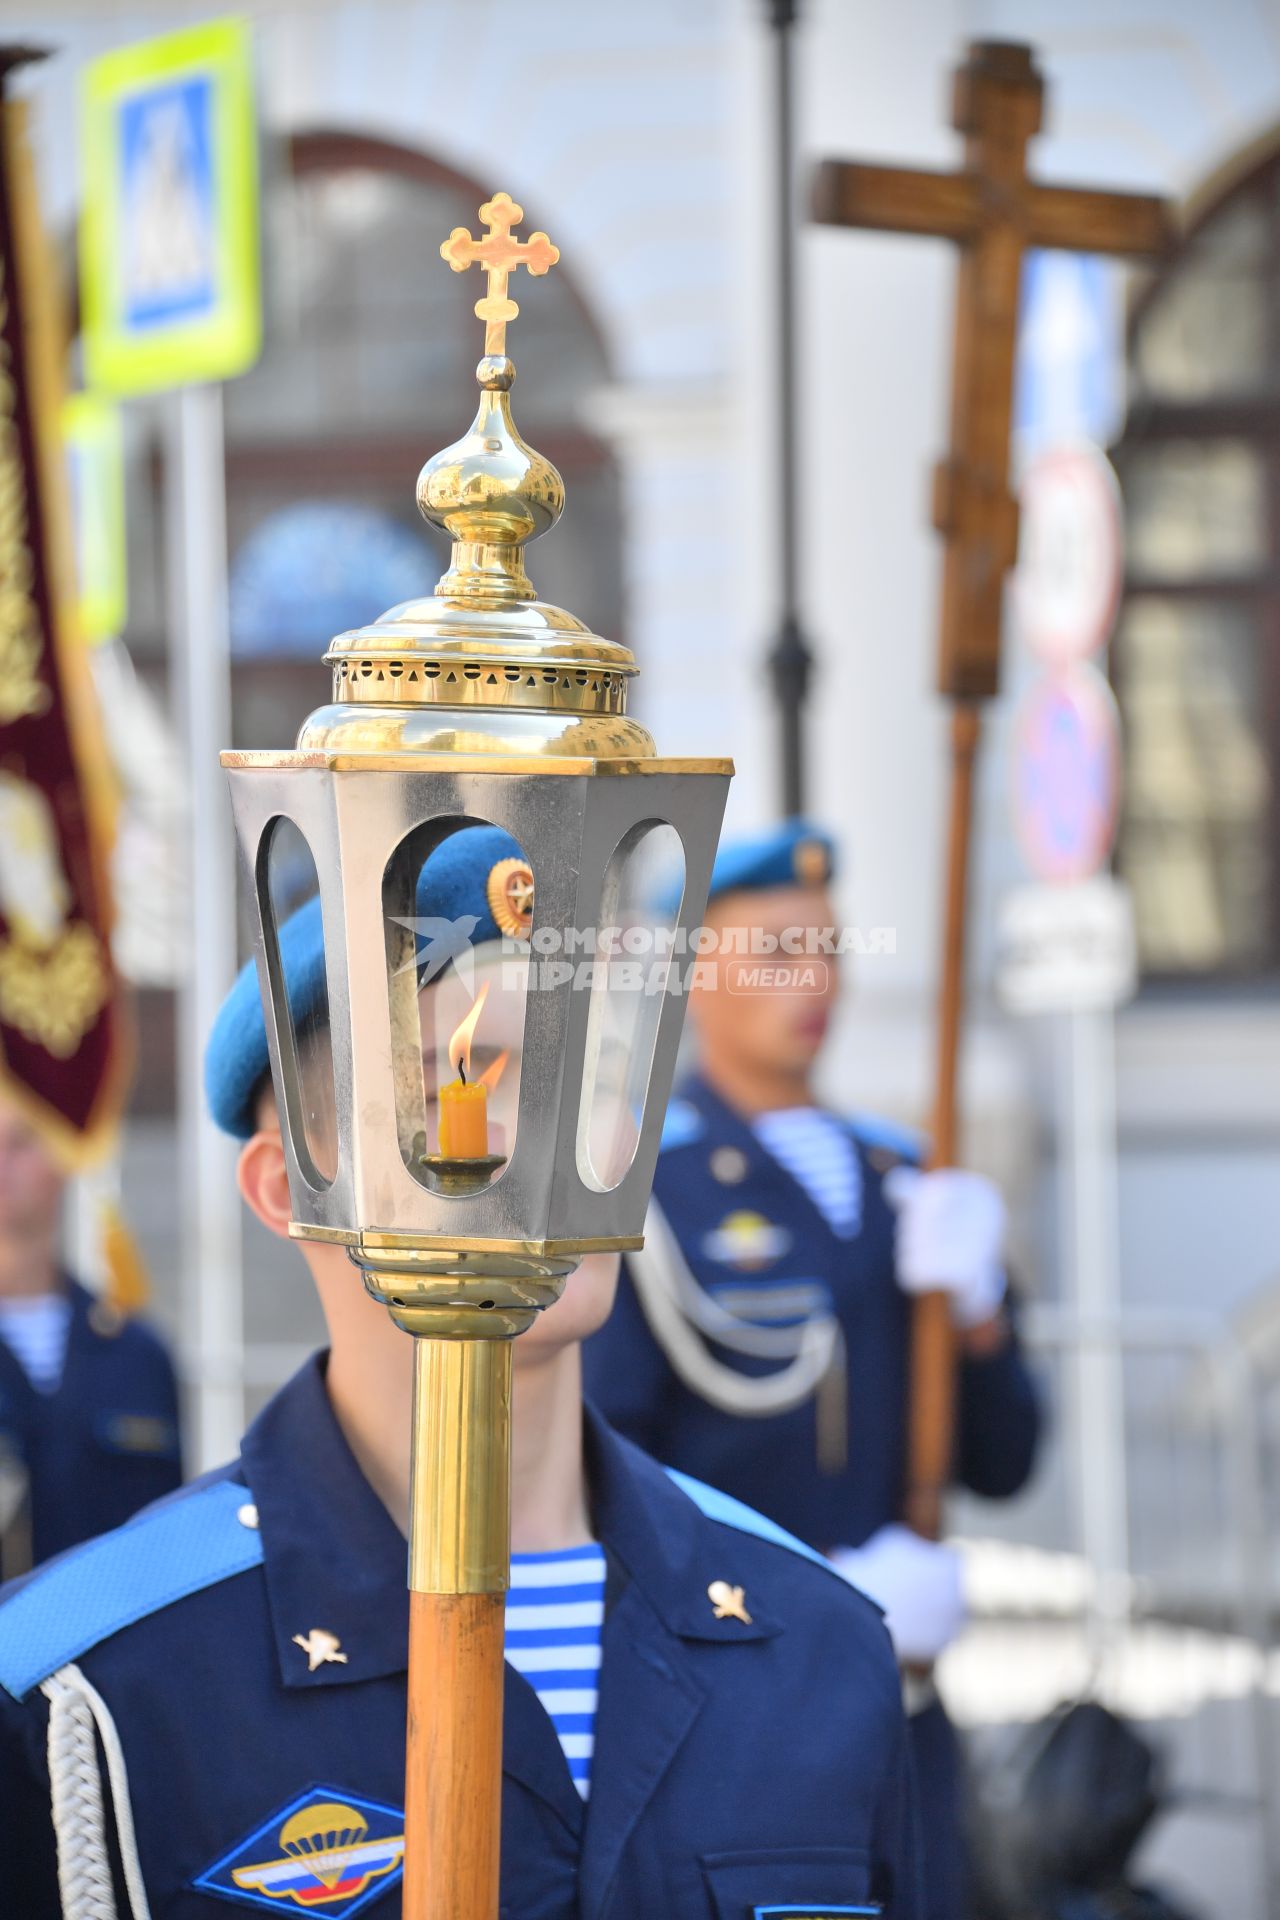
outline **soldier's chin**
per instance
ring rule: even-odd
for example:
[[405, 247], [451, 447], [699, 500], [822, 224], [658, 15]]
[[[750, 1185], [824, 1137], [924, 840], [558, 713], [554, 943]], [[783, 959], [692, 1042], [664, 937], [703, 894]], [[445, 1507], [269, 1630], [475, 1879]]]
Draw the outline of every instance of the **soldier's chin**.
[[521, 1364], [522, 1353], [531, 1361], [587, 1339], [603, 1325], [612, 1309], [616, 1294], [621, 1256], [615, 1253], [598, 1253], [587, 1256], [566, 1281], [564, 1292], [555, 1304], [540, 1314], [532, 1327], [516, 1339], [514, 1351], [516, 1364]]
[[828, 1017], [824, 1014], [816, 1016], [807, 1014], [798, 1018], [793, 1029], [793, 1041], [798, 1059], [803, 1064], [809, 1064], [820, 1051], [826, 1039], [829, 1026]]
[[[0, 1234], [24, 1232], [41, 1224], [37, 1211], [24, 1196], [9, 1204], [0, 1199]], [[5, 1290], [0, 1286], [0, 1294]]]

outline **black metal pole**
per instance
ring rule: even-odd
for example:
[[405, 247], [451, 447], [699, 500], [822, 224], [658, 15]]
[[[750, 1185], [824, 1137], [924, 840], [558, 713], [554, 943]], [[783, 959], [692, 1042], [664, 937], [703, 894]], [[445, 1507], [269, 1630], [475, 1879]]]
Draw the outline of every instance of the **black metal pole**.
[[795, 248], [796, 214], [794, 183], [793, 87], [793, 31], [798, 13], [797, 0], [767, 0], [769, 24], [773, 33], [776, 200], [776, 283], [778, 468], [780, 501], [779, 530], [779, 616], [768, 662], [780, 723], [780, 800], [785, 816], [804, 812], [806, 790], [805, 713], [813, 656], [800, 622], [797, 582], [798, 566], [797, 431], [795, 361]]

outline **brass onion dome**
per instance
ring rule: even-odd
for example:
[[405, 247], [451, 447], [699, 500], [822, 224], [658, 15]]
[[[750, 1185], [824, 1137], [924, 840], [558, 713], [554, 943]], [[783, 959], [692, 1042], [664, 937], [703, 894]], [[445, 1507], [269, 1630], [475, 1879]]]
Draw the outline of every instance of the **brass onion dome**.
[[543, 274], [559, 257], [544, 233], [516, 243], [509, 232], [524, 216], [508, 195], [498, 194], [480, 210], [489, 232], [479, 243], [458, 227], [440, 250], [457, 272], [477, 261], [488, 269], [489, 289], [474, 310], [486, 323], [486, 351], [477, 368], [480, 406], [466, 435], [428, 460], [417, 481], [419, 511], [452, 540], [451, 561], [432, 594], [395, 605], [371, 624], [337, 636], [324, 657], [333, 667], [333, 702], [312, 714], [298, 735], [298, 750], [345, 754], [386, 752], [550, 755], [629, 760], [653, 757], [656, 746], [646, 730], [626, 715], [627, 685], [638, 669], [628, 648], [594, 634], [568, 611], [539, 601], [524, 566], [524, 545], [553, 527], [564, 508], [564, 482], [555, 467], [522, 440], [510, 413], [515, 367], [505, 352], [505, 326], [519, 311], [506, 292], [507, 275], [519, 264]]

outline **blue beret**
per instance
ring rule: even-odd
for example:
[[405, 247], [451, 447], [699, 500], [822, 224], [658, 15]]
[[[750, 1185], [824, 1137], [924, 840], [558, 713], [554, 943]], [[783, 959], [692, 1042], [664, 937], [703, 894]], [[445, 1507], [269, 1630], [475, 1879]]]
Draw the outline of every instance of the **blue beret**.
[[833, 878], [835, 869], [835, 845], [831, 836], [804, 818], [793, 818], [760, 832], [721, 843], [715, 860], [709, 891], [709, 901], [733, 891], [756, 891], [799, 885], [823, 886]]
[[[793, 818], [764, 830], [721, 843], [714, 863], [708, 894], [709, 905], [719, 897], [736, 891], [756, 891], [799, 885], [825, 886], [835, 875], [835, 845], [831, 835], [804, 818]], [[679, 899], [677, 886], [664, 886], [654, 903], [656, 910], [673, 914]]]
[[474, 946], [496, 939], [514, 930], [511, 924], [500, 927], [494, 916], [495, 900], [490, 881], [495, 869], [508, 860], [524, 864], [525, 857], [519, 845], [507, 831], [490, 825], [459, 830], [441, 843], [426, 862], [419, 877], [417, 913], [454, 921], [473, 915], [477, 923], [469, 937]]
[[[524, 863], [520, 845], [502, 829], [487, 826], [462, 829], [450, 835], [425, 862], [418, 879], [415, 904], [417, 916], [457, 924], [458, 941], [436, 939], [437, 951], [448, 957], [462, 945], [478, 946], [515, 930], [511, 924], [499, 927], [494, 907], [501, 909], [501, 893], [490, 880], [506, 861]], [[254, 1104], [258, 1088], [269, 1072], [269, 1053], [256, 968], [251, 959], [242, 969], [216, 1016], [205, 1052], [205, 1092], [211, 1116], [222, 1131], [247, 1140], [255, 1129]], [[315, 1011], [324, 997], [325, 968], [320, 901], [313, 897], [279, 928], [278, 943], [294, 1023], [298, 1023]]]

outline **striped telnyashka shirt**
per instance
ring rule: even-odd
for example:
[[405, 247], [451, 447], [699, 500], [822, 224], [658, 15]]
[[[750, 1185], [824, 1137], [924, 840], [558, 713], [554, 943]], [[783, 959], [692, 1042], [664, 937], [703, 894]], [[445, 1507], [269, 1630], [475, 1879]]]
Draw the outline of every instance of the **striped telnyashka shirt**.
[[554, 1552], [513, 1555], [505, 1618], [505, 1658], [530, 1682], [553, 1723], [577, 1791], [585, 1800], [589, 1794], [602, 1648], [606, 1568], [604, 1552], [596, 1543]]
[[794, 1108], [763, 1113], [754, 1117], [753, 1129], [767, 1152], [801, 1185], [837, 1235], [852, 1239], [860, 1230], [862, 1213], [862, 1174], [856, 1148], [844, 1124], [834, 1115], [817, 1108]]
[[34, 1386], [41, 1392], [52, 1393], [57, 1389], [63, 1371], [71, 1317], [71, 1302], [62, 1293], [19, 1297], [0, 1301], [0, 1337], [12, 1351]]

